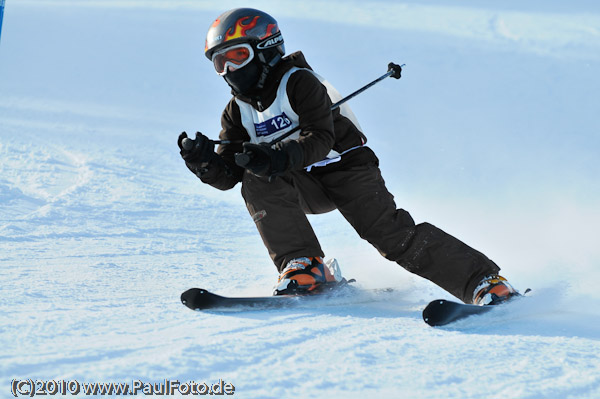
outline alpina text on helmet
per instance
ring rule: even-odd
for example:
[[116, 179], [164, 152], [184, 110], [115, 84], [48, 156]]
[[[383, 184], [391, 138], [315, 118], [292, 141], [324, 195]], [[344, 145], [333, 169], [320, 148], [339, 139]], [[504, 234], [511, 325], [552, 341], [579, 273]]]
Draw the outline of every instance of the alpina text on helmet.
[[257, 49], [264, 49], [278, 46], [279, 44], [283, 43], [283, 38], [280, 32], [279, 32], [273, 36], [269, 37], [265, 40], [257, 44]]

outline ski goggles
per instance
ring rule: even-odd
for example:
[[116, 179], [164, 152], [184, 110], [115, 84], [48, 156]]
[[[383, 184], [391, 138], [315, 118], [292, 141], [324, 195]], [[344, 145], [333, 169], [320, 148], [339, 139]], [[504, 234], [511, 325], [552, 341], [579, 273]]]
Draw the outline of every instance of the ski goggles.
[[216, 72], [223, 77], [227, 72], [229, 67], [235, 70], [243, 67], [250, 63], [254, 57], [254, 52], [251, 46], [247, 42], [217, 51], [212, 55], [212, 59]]

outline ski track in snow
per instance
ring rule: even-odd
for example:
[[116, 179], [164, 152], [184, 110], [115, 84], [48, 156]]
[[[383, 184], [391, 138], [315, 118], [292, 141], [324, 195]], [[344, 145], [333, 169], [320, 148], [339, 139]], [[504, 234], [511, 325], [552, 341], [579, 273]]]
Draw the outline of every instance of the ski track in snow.
[[[599, 39], [599, 13], [580, 18], [580, 8], [566, 18], [530, 10], [510, 12], [446, 6], [382, 3], [365, 11], [365, 19], [354, 26], [336, 24], [337, 34], [363, 35], [377, 16], [392, 25], [391, 10], [402, 16], [403, 28], [415, 35], [407, 54], [434, 53], [428, 72], [437, 73], [436, 60], [445, 67], [458, 65], [447, 88], [441, 80], [421, 89], [452, 92], [450, 108], [464, 118], [455, 124], [445, 115], [424, 120], [415, 108], [395, 110], [410, 125], [413, 110], [426, 139], [430, 131], [442, 132], [431, 139], [436, 143], [421, 154], [445, 159], [435, 167], [461, 177], [463, 165], [443, 156], [463, 132], [466, 117], [496, 120], [514, 111], [509, 97], [491, 98], [492, 106], [465, 110], [469, 95], [481, 92], [464, 77], [476, 80], [482, 71], [462, 60], [481, 56], [481, 39], [491, 47], [486, 55], [518, 61], [521, 68], [549, 63], [548, 69], [538, 69], [539, 81], [526, 74], [524, 107], [537, 100], [545, 112], [532, 111], [498, 136], [529, 151], [535, 147], [520, 129], [535, 133], [535, 117], [549, 118], [547, 141], [563, 130], [563, 118], [570, 119], [569, 141], [560, 141], [566, 149], [577, 151], [564, 165], [546, 153], [537, 160], [552, 177], [568, 175], [552, 202], [530, 205], [524, 197], [520, 215], [499, 201], [468, 210], [492, 222], [463, 220], [470, 204], [491, 199], [475, 193], [488, 186], [474, 177], [438, 204], [436, 198], [423, 202], [404, 187], [398, 197], [422, 211], [443, 216], [445, 209], [459, 209], [444, 220], [459, 232], [478, 231], [504, 221], [509, 228], [489, 231], [491, 238], [471, 237], [478, 245], [501, 240], [495, 249], [512, 248], [516, 253], [503, 255], [513, 280], [534, 289], [530, 297], [482, 316], [473, 317], [443, 328], [428, 328], [419, 313], [429, 300], [449, 295], [386, 261], [352, 232], [338, 214], [310, 217], [329, 252], [341, 258], [343, 270], [365, 287], [394, 287], [395, 292], [374, 294], [368, 301], [335, 302], [314, 308], [241, 312], [191, 312], [179, 303], [179, 293], [195, 285], [228, 295], [266, 295], [277, 278], [236, 189], [224, 194], [201, 185], [185, 168], [174, 144], [181, 127], [216, 124], [227, 93], [217, 101], [205, 98], [206, 90], [223, 92], [222, 82], [196, 75], [211, 72], [206, 65], [172, 57], [189, 49], [168, 52], [174, 45], [154, 29], [154, 21], [175, 31], [186, 25], [199, 38], [218, 7], [195, 2], [77, 2], [90, 7], [118, 7], [101, 15], [108, 27], [98, 37], [121, 36], [123, 43], [87, 36], [86, 23], [99, 27], [97, 12], [82, 8], [52, 7], [31, 0], [7, 5], [0, 49], [0, 76], [10, 77], [0, 88], [0, 395], [9, 398], [11, 379], [76, 379], [82, 382], [156, 382], [168, 379], [214, 383], [222, 379], [235, 385], [235, 398], [315, 397], [332, 398], [394, 397], [429, 398], [509, 397], [514, 398], [600, 398], [600, 299], [596, 290], [598, 255], [588, 224], [596, 225], [598, 192], [587, 185], [589, 148], [598, 143], [594, 136], [583, 136], [588, 146], [580, 146], [578, 132], [597, 131], [597, 118], [585, 112], [596, 97], [568, 89], [585, 85], [596, 94]], [[326, 14], [338, 22], [365, 9], [353, 1], [338, 16], [331, 12], [341, 3], [331, 1], [319, 8], [315, 2], [274, 4], [271, 11], [293, 26], [296, 17], [324, 35], [320, 22]], [[23, 56], [40, 36], [22, 16], [27, 13], [48, 34], [55, 32], [66, 42], [48, 41], [43, 63]], [[109, 53], [129, 63], [102, 66], [113, 73], [98, 74], [95, 59], [72, 55], [71, 47], [92, 47], [90, 53]], [[400, 83], [415, 103], [435, 111], [435, 100], [412, 85], [409, 69]], [[368, 137], [397, 140], [394, 131], [385, 136], [390, 110], [377, 121], [365, 116]], [[580, 77], [563, 75], [566, 83], [555, 82], [554, 72], [572, 70], [553, 51], [582, 60]], [[561, 219], [556, 203], [580, 199], [569, 207], [590, 210], [586, 220]], [[354, 101], [355, 112], [374, 100], [388, 103], [397, 95], [382, 83], [379, 94]], [[381, 149], [384, 174], [395, 182], [396, 163], [407, 162]], [[478, 166], [502, 187], [506, 165]], [[497, 152], [492, 155], [511, 164], [519, 162], [518, 151]], [[573, 105], [553, 113], [553, 97], [568, 97]], [[500, 96], [509, 83], [492, 82], [487, 89]], [[31, 70], [56, 77], [43, 82], [32, 77]], [[371, 61], [356, 61], [357, 70], [370, 70]], [[546, 215], [557, 215], [547, 234]], [[130, 48], [138, 48], [142, 55], [129, 59]], [[52, 1], [52, 5], [74, 6], [72, 1]], [[384, 52], [394, 41], [385, 41], [376, 52]], [[559, 42], [547, 26], [556, 23]], [[151, 57], [162, 51], [170, 54], [156, 61]], [[418, 42], [422, 28], [432, 35]], [[58, 59], [70, 59], [76, 73]], [[474, 102], [489, 101], [487, 91]], [[117, 72], [130, 67], [125, 80]], [[445, 175], [429, 184], [442, 184]], [[345, 45], [351, 52], [358, 42]], [[519, 199], [527, 195], [520, 185]], [[365, 263], [373, 272], [363, 273]]]

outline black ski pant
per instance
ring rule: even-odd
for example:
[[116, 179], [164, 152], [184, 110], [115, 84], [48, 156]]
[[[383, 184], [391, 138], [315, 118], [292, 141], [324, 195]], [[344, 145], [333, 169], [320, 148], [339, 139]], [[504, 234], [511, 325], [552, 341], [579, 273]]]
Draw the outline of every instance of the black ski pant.
[[402, 209], [397, 209], [393, 196], [387, 189], [378, 166], [370, 164], [315, 174], [302, 170], [272, 179], [257, 177], [246, 170], [242, 183], [242, 195], [267, 249], [277, 268], [280, 272], [290, 260], [299, 257], [325, 256], [317, 238], [305, 214], [319, 214], [338, 209], [361, 237], [369, 242], [386, 258], [397, 263], [409, 271], [433, 282], [466, 303], [471, 303], [474, 290], [484, 276], [499, 273], [499, 267], [484, 255], [429, 223], [415, 224], [409, 213]]

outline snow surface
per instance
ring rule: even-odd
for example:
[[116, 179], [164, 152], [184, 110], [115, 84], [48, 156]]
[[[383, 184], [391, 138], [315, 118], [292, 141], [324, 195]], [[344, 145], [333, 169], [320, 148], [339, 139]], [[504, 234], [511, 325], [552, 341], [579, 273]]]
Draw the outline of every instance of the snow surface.
[[166, 379], [213, 383], [221, 379], [234, 385], [236, 398], [352, 398], [375, 397], [438, 398], [600, 398], [600, 250], [597, 227], [600, 223], [599, 151], [600, 147], [600, 7], [596, 1], [354, 1], [252, 1], [251, 6], [268, 11], [278, 18], [289, 52], [301, 49], [313, 67], [346, 94], [384, 73], [388, 62], [407, 63], [402, 80], [382, 82], [350, 102], [380, 160], [383, 173], [400, 206], [410, 211], [418, 222], [429, 221], [491, 256], [518, 289], [533, 288], [531, 297], [507, 308], [444, 328], [431, 328], [422, 323], [420, 311], [429, 300], [450, 295], [382, 258], [335, 213], [311, 217], [328, 257], [337, 257], [345, 274], [366, 288], [393, 287], [393, 293], [374, 294], [370, 302], [325, 304], [315, 308], [239, 313], [193, 313], [179, 303], [179, 293], [195, 285], [225, 294], [269, 295], [277, 276], [236, 188], [224, 194], [200, 183], [180, 160], [175, 140], [182, 130], [218, 135], [220, 114], [229, 97], [228, 89], [202, 54], [205, 32], [214, 18], [226, 9], [250, 4], [237, 1], [161, 1], [7, 0], [0, 53], [0, 397], [9, 398], [12, 379], [75, 380], [82, 382], [157, 382]]

